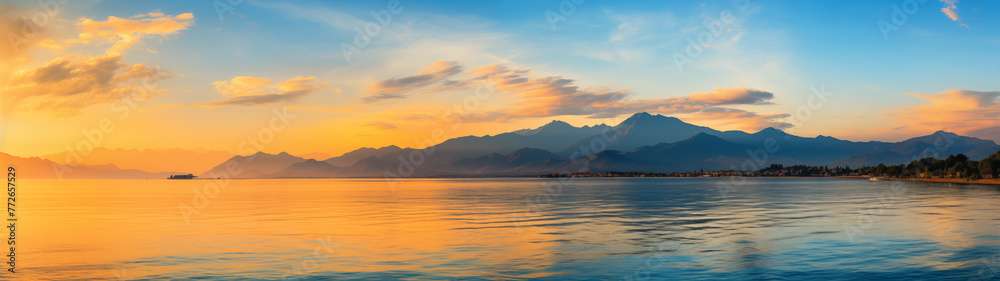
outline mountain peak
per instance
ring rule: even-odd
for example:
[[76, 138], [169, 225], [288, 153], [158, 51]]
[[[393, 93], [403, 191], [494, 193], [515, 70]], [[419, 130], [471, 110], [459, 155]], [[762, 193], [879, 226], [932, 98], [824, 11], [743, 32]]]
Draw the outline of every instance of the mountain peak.
[[557, 120], [553, 120], [547, 124], [540, 127], [535, 131], [540, 132], [542, 132], [554, 130], [560, 130], [577, 128], [564, 121]]
[[687, 140], [691, 141], [712, 140], [720, 140], [722, 139], [717, 136], [713, 135], [703, 132], [701, 132], [696, 134], [688, 139]]
[[652, 117], [653, 115], [647, 112], [643, 111], [643, 112], [636, 113], [631, 116], [631, 117], [635, 117], [639, 118], [644, 117]]
[[542, 127], [549, 126], [571, 126], [571, 125], [563, 121], [559, 120], [554, 120], [552, 121]]
[[637, 124], [637, 123], [650, 124], [654, 122], [661, 122], [661, 124], [674, 123], [685, 123], [677, 118], [668, 116], [660, 115], [659, 114], [655, 115], [645, 112], [642, 112], [634, 114], [619, 124], [619, 126], [626, 124], [629, 124], [626, 126]]
[[679, 119], [674, 117], [666, 116], [658, 114], [654, 115], [644, 111], [644, 112], [635, 113], [626, 120], [632, 119], [635, 120], [656, 119], [660, 119], [681, 120]]
[[265, 156], [270, 155], [270, 154], [260, 151], [257, 152], [251, 155], [252, 156]]
[[554, 120], [546, 124], [535, 129], [524, 129], [512, 132], [518, 134], [525, 135], [548, 134], [561, 134], [566, 132], [569, 130], [577, 129], [577, 128], [566, 122], [558, 120]]
[[779, 130], [772, 127], [768, 127], [768, 128], [763, 129], [756, 133], [754, 134], [765, 135], [770, 135], [775, 136], [773, 135], [781, 136], [786, 135], [788, 134], [783, 131]]

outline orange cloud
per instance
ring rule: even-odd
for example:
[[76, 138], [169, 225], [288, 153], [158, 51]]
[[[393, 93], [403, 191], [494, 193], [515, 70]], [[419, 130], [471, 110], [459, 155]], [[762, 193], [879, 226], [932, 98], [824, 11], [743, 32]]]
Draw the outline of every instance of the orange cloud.
[[957, 8], [956, 3], [959, 1], [955, 0], [940, 0], [946, 5], [941, 10], [944, 14], [952, 20], [957, 22], [960, 18], [956, 12]]
[[[43, 27], [32, 26], [39, 31], [22, 39], [18, 44], [1, 44], [3, 48], [15, 48], [9, 53], [4, 49], [1, 59], [5, 67], [0, 73], [4, 83], [4, 97], [9, 99], [4, 108], [13, 111], [38, 111], [49, 112], [58, 117], [66, 117], [78, 114], [81, 109], [92, 105], [110, 103], [126, 99], [141, 100], [162, 94], [163, 89], [152, 89], [149, 83], [172, 77], [168, 72], [142, 64], [128, 65], [122, 61], [122, 51], [138, 43], [141, 39], [153, 35], [166, 36], [185, 29], [194, 23], [192, 13], [181, 14], [173, 17], [154, 12], [135, 16], [125, 19], [110, 16], [107, 21], [95, 21], [87, 18], [78, 21], [79, 38], [68, 40], [61, 44], [46, 36]], [[56, 58], [44, 65], [33, 69], [15, 69], [20, 65], [30, 60], [30, 55], [22, 49], [37, 45], [57, 52], [72, 44], [102, 44], [113, 43], [103, 56], [69, 55]], [[0, 32], [11, 35], [19, 34], [30, 24], [21, 17], [12, 17], [18, 10], [6, 4], [2, 12], [4, 20], [0, 21]]]
[[769, 104], [768, 100], [773, 99], [773, 93], [743, 87], [735, 88], [717, 88], [711, 93], [693, 93], [687, 97], [678, 97], [629, 100], [631, 94], [629, 89], [614, 90], [607, 86], [582, 88], [573, 84], [573, 80], [556, 77], [530, 77], [531, 71], [526, 69], [513, 70], [501, 65], [488, 65], [468, 71], [475, 76], [474, 80], [482, 80], [499, 92], [513, 94], [521, 99], [500, 110], [508, 115], [504, 118], [543, 117], [563, 115], [587, 115], [594, 118], [606, 118], [643, 111], [662, 113], [694, 113], [719, 105], [745, 104], [750, 105]]
[[147, 14], [136, 15], [126, 19], [111, 16], [105, 21], [97, 21], [85, 18], [81, 19], [77, 22], [77, 28], [80, 33], [77, 39], [67, 40], [66, 44], [113, 44], [107, 52], [111, 54], [120, 54], [125, 50], [140, 42], [143, 38], [156, 35], [161, 36], [167, 36], [186, 29], [194, 23], [193, 13], [185, 13], [174, 16], [169, 16], [159, 12], [152, 12]]
[[401, 78], [395, 77], [380, 81], [367, 87], [365, 91], [372, 94], [362, 99], [368, 103], [386, 99], [394, 99], [407, 97], [407, 93], [419, 90], [428, 86], [439, 85], [437, 88], [423, 91], [430, 92], [462, 88], [462, 82], [447, 80], [447, 78], [456, 74], [463, 72], [463, 67], [456, 62], [440, 60], [426, 67], [420, 72], [414, 75]]
[[[755, 128], [772, 127], [784, 129], [792, 126], [777, 119], [788, 118], [788, 114], [759, 115], [752, 112], [716, 107], [720, 105], [758, 105], [769, 104], [774, 95], [770, 92], [742, 87], [732, 88], [715, 88], [712, 92], [691, 94], [685, 97], [654, 98], [648, 99], [631, 99], [630, 89], [615, 89], [611, 86], [583, 87], [574, 84], [574, 80], [555, 76], [533, 76], [531, 69], [513, 69], [501, 64], [484, 65], [467, 71], [472, 77], [462, 80], [445, 80], [462, 68], [455, 62], [439, 61], [427, 67], [419, 74], [400, 79], [393, 78], [376, 84], [378, 89], [400, 90], [406, 87], [389, 87], [397, 85], [418, 85], [422, 87], [431, 84], [438, 86], [427, 91], [443, 88], [456, 89], [473, 85], [483, 85], [491, 88], [497, 92], [517, 98], [517, 100], [498, 109], [464, 114], [462, 118], [463, 122], [508, 122], [516, 119], [561, 116], [586, 116], [592, 118], [610, 118], [643, 111], [668, 114], [689, 114], [700, 113], [701, 118], [719, 118], [735, 120], [728, 123], [743, 128]], [[397, 120], [409, 121], [416, 119], [427, 121], [440, 121], [448, 116], [409, 113]], [[381, 93], [363, 98], [370, 102], [377, 100], [405, 98], [405, 94], [398, 91]]]
[[295, 101], [313, 92], [330, 87], [330, 83], [317, 84], [312, 83], [316, 77], [298, 77], [272, 84], [270, 79], [245, 76], [240, 76], [227, 81], [218, 81], [212, 83], [217, 91], [228, 98], [207, 103], [194, 104], [200, 106], [227, 106], [231, 105], [248, 106], [258, 106], [270, 104], [290, 102]]
[[51, 38], [51, 24], [45, 25], [39, 25], [33, 22], [33, 17], [38, 11], [17, 5], [7, 4], [0, 4], [0, 32], [4, 39], [0, 46], [0, 85], [7, 85], [9, 77], [19, 67], [34, 60], [28, 49], [34, 47], [42, 47], [57, 52], [65, 48], [57, 43]]
[[953, 132], [996, 140], [1000, 139], [1000, 126], [996, 120], [1000, 120], [1000, 106], [997, 99], [1000, 95], [1000, 91], [993, 91], [989, 92], [953, 89], [933, 94], [910, 94], [914, 96], [926, 100], [931, 103], [914, 107], [889, 110], [889, 115], [899, 122], [905, 125], [904, 130], [916, 133], [924, 133], [939, 130], [948, 130]]
[[110, 103], [126, 99], [141, 100], [161, 94], [164, 90], [151, 88], [150, 83], [171, 77], [169, 73], [143, 64], [129, 65], [121, 61], [123, 56], [107, 54], [95, 57], [80, 55], [70, 55], [54, 59], [47, 64], [33, 69], [19, 70], [13, 73], [5, 89], [5, 98], [10, 98], [5, 107], [12, 110], [41, 111], [53, 113], [56, 117], [65, 117], [76, 115], [82, 108], [93, 105]]

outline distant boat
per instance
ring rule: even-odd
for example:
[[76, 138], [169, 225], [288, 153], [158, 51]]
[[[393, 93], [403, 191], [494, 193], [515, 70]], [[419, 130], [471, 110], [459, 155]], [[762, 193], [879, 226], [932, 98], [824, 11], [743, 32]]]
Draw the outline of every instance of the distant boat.
[[869, 177], [870, 181], [889, 181], [890, 179], [889, 177], [885, 176], [881, 177]]
[[169, 179], [195, 179], [193, 178], [197, 177], [192, 174], [189, 174], [185, 175], [172, 175], [167, 178]]

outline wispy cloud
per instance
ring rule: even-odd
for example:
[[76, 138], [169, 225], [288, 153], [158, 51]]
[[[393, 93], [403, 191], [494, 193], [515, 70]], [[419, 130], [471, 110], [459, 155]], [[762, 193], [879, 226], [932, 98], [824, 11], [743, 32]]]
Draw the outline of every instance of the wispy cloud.
[[456, 62], [440, 60], [426, 67], [420, 72], [414, 75], [398, 78], [395, 77], [380, 81], [367, 87], [365, 90], [373, 95], [365, 98], [366, 101], [371, 102], [387, 98], [404, 98], [406, 94], [433, 85], [452, 86], [460, 82], [445, 80], [449, 77], [463, 72], [463, 67]]
[[110, 16], [105, 22], [86, 18], [81, 19], [77, 22], [78, 38], [67, 40], [65, 44], [113, 44], [111, 48], [106, 51], [110, 54], [121, 54], [125, 50], [141, 42], [143, 38], [151, 36], [167, 36], [186, 29], [195, 23], [193, 13], [185, 13], [174, 16], [170, 16], [160, 12], [152, 12], [138, 15], [128, 18], [121, 18]]
[[945, 5], [941, 10], [947, 17], [954, 21], [958, 21], [960, 18], [956, 10], [958, 9], [956, 5], [957, 1], [959, 0], [941, 0]]
[[389, 123], [381, 122], [370, 122], [365, 124], [367, 125], [365, 126], [373, 127], [382, 130], [390, 130], [395, 129], [398, 127]]
[[380, 93], [378, 94], [367, 96], [362, 98], [362, 101], [366, 103], [373, 103], [384, 100], [395, 99], [403, 99], [409, 96], [399, 94]]
[[[617, 89], [612, 85], [584, 87], [575, 84], [574, 80], [556, 76], [535, 76], [530, 68], [513, 69], [503, 64], [484, 65], [467, 71], [464, 80], [447, 80], [443, 78], [458, 74], [452, 71], [446, 72], [448, 76], [435, 74], [444, 73], [441, 61], [426, 68], [421, 74], [405, 78], [413, 81], [405, 83], [395, 78], [381, 82], [384, 88], [396, 89], [392, 85], [414, 85], [423, 86], [434, 81], [444, 85], [460, 85], [455, 88], [480, 83], [516, 100], [497, 109], [487, 110], [469, 114], [462, 119], [466, 122], [506, 122], [518, 119], [560, 116], [583, 116], [591, 118], [609, 118], [641, 111], [671, 114], [691, 114], [698, 113], [705, 118], [740, 119], [734, 123], [744, 127], [756, 128], [765, 127], [787, 128], [791, 126], [778, 120], [789, 116], [784, 114], [764, 115], [742, 110], [718, 107], [725, 105], [761, 105], [770, 104], [775, 95], [766, 91], [743, 87], [727, 88], [717, 88], [710, 92], [698, 92], [682, 97], [631, 99], [631, 89]], [[366, 101], [405, 98], [405, 95], [383, 93], [366, 97]], [[430, 121], [440, 117], [409, 114], [404, 119]], [[457, 63], [447, 62], [447, 69], [462, 69]]]
[[697, 103], [701, 103], [718, 105], [737, 104], [750, 104], [754, 105], [771, 104], [768, 100], [772, 99], [775, 96], [770, 92], [753, 89], [749, 89], [744, 87], [736, 88], [715, 88], [713, 92], [703, 93], [696, 92], [689, 95], [688, 100]]
[[688, 113], [697, 112], [718, 105], [753, 104], [766, 104], [774, 96], [769, 92], [741, 87], [737, 88], [716, 88], [713, 92], [703, 93], [694, 93], [686, 97], [655, 98], [630, 100], [631, 93], [630, 89], [613, 89], [610, 85], [582, 88], [574, 84], [573, 80], [554, 76], [532, 77], [529, 69], [513, 70], [501, 65], [488, 65], [469, 71], [478, 78], [489, 77], [490, 86], [495, 87], [499, 93], [507, 93], [520, 99], [502, 109], [506, 119], [568, 115], [581, 115], [593, 118], [606, 118], [643, 111], [649, 111], [663, 113]]
[[230, 97], [228, 98], [207, 103], [193, 104], [196, 106], [258, 106], [271, 104], [292, 102], [298, 100], [307, 95], [321, 89], [325, 89], [330, 87], [330, 83], [317, 84], [313, 82], [316, 77], [299, 77], [272, 84], [270, 79], [245, 76], [240, 76], [227, 81], [218, 81], [212, 83], [220, 94]]

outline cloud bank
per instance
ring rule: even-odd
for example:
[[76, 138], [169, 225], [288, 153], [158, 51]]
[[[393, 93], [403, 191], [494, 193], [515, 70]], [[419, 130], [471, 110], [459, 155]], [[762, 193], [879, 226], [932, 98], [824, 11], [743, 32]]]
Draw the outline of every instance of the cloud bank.
[[[513, 69], [503, 64], [493, 64], [477, 67], [467, 71], [464, 79], [455, 79], [462, 68], [457, 62], [438, 61], [412, 76], [384, 80], [369, 86], [369, 92], [379, 92], [363, 98], [367, 103], [387, 99], [405, 99], [408, 92], [431, 92], [466, 89], [480, 84], [493, 88], [498, 92], [517, 99], [499, 109], [482, 111], [465, 117], [468, 122], [504, 122], [517, 119], [562, 116], [585, 116], [591, 118], [610, 118], [642, 111], [669, 114], [688, 114], [694, 119], [717, 121], [742, 128], [755, 129], [770, 127], [784, 129], [792, 126], [780, 120], [790, 115], [784, 114], [760, 115], [753, 112], [719, 106], [760, 105], [771, 104], [774, 94], [766, 91], [742, 87], [728, 88], [716, 88], [710, 92], [696, 92], [683, 97], [640, 99], [631, 99], [631, 89], [615, 89], [613, 85], [583, 87], [576, 85], [574, 80], [556, 76], [534, 76], [531, 69]], [[410, 117], [409, 119], [430, 119], [430, 117]]]

